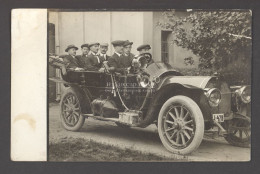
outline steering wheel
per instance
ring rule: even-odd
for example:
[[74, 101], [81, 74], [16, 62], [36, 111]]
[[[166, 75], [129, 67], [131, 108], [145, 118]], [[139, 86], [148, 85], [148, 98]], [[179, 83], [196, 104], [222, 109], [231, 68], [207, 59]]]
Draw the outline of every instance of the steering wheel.
[[143, 53], [141, 54], [140, 55], [140, 56], [144, 56], [146, 59], [148, 64], [149, 63], [152, 61], [152, 55], [149, 53]]

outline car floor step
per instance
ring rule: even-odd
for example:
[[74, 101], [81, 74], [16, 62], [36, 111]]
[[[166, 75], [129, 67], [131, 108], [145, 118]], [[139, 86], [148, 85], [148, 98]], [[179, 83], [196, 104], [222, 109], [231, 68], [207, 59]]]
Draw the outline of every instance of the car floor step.
[[99, 120], [108, 121], [118, 122], [120, 120], [117, 118], [109, 118], [101, 116], [95, 116], [92, 114], [82, 114], [83, 116], [88, 117], [94, 118]]

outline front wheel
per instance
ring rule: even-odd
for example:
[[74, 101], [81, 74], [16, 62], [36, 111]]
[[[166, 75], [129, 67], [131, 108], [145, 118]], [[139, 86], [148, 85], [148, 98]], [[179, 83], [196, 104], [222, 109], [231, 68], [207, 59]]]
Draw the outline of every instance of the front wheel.
[[229, 143], [232, 145], [240, 147], [250, 147], [251, 133], [251, 123], [250, 119], [236, 118], [231, 119], [233, 120], [229, 120], [229, 122], [227, 122], [228, 129], [228, 133], [225, 138], [228, 142]]
[[81, 115], [81, 110], [79, 97], [77, 95], [73, 90], [69, 88], [70, 89], [66, 90], [65, 94], [62, 99], [61, 102], [61, 113], [60, 115], [62, 124], [64, 128], [70, 131], [78, 131], [83, 125], [85, 121], [85, 117]]
[[185, 96], [180, 95], [172, 97], [165, 102], [162, 107], [159, 113], [158, 122], [158, 130], [160, 138], [165, 148], [171, 152], [179, 154], [184, 154], [182, 155], [188, 154], [194, 151], [198, 148], [202, 141], [204, 133], [204, 121], [202, 113], [198, 105], [191, 99]]

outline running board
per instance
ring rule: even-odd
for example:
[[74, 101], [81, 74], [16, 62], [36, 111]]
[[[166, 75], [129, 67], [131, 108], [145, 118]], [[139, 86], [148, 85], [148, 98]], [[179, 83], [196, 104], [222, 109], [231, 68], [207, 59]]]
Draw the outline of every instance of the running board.
[[126, 125], [132, 127], [138, 127], [134, 124], [130, 124], [120, 121], [119, 118], [106, 118], [102, 116], [95, 116], [92, 114], [81, 114], [85, 117], [89, 117], [93, 118], [97, 120], [105, 121], [109, 121], [117, 123], [122, 123], [120, 124]]
[[86, 117], [91, 117], [99, 120], [106, 121], [119, 122], [119, 119], [117, 118], [107, 118], [100, 116], [95, 116], [92, 114], [81, 114]]

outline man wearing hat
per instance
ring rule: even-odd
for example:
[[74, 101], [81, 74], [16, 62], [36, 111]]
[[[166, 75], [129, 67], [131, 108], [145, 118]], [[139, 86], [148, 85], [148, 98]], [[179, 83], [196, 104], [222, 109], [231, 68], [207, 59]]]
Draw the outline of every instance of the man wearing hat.
[[88, 54], [90, 50], [89, 49], [89, 44], [86, 43], [81, 45], [82, 56], [87, 57]]
[[64, 56], [63, 61], [67, 64], [66, 68], [71, 68], [77, 70], [85, 70], [82, 67], [82, 66], [79, 61], [76, 57], [76, 50], [78, 50], [78, 48], [74, 45], [68, 45], [68, 46], [65, 50], [65, 52], [68, 52], [68, 55]]
[[85, 44], [82, 44], [81, 47], [82, 54], [81, 55], [77, 55], [76, 57], [78, 60], [82, 68], [86, 67], [85, 66], [85, 63], [87, 56], [89, 52], [89, 46], [86, 42]]
[[100, 52], [99, 55], [101, 57], [105, 60], [103, 61], [107, 61], [108, 60], [110, 56], [109, 56], [106, 54], [108, 50], [108, 45], [109, 47], [108, 43], [101, 43], [99, 49]]
[[132, 46], [133, 42], [131, 42], [128, 40], [126, 40], [124, 44], [124, 50], [123, 48], [124, 52], [124, 55], [123, 53], [124, 57], [131, 57], [129, 58], [133, 59], [135, 55], [131, 53]]
[[122, 73], [126, 73], [128, 68], [131, 66], [131, 62], [127, 60], [129, 59], [123, 56], [123, 50], [125, 41], [120, 40], [116, 40], [116, 41], [111, 42], [115, 50], [115, 52], [108, 61], [108, 65], [112, 68], [110, 69], [113, 70], [116, 72]]
[[152, 64], [154, 62], [152, 58], [152, 56], [149, 51], [151, 48], [152, 47], [148, 44], [142, 44], [144, 45], [140, 45], [137, 49], [138, 52], [139, 50], [139, 55], [135, 56], [136, 57], [143, 55], [146, 57], [147, 57], [148, 65]]
[[104, 58], [100, 57], [98, 53], [99, 47], [100, 44], [95, 42], [96, 43], [90, 43], [89, 46], [90, 51], [89, 54], [86, 59], [85, 64], [85, 69], [91, 71], [102, 71], [103, 73], [104, 69], [103, 67], [102, 69], [102, 64], [104, 60]]
[[138, 50], [140, 55], [144, 53], [149, 53], [149, 51], [151, 48], [152, 47], [148, 44], [142, 44], [144, 45], [140, 45], [137, 49], [137, 52]]

